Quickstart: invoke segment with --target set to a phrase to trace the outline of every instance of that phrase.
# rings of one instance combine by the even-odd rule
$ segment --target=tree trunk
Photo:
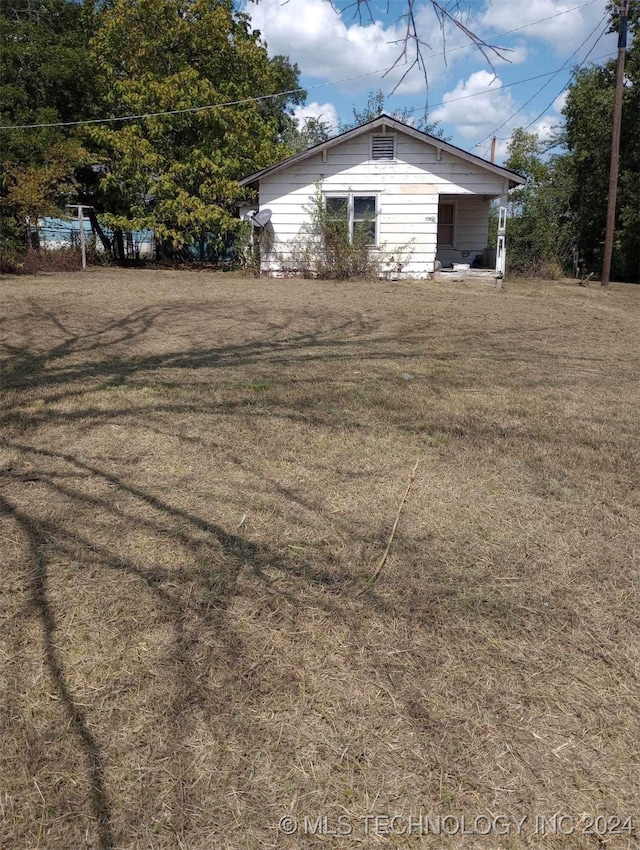
[[[114,228],[114,237],[117,257],[116,258],[119,263],[123,266],[127,264],[127,259],[125,251],[124,238],[122,228]]]
[[[88,206],[86,210],[93,232],[97,235],[101,242],[106,253],[111,256],[113,252],[113,247],[110,241],[104,232],[98,220],[94,209]]]

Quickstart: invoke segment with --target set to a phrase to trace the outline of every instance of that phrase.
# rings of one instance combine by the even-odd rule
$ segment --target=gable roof
[[[273,165],[269,166],[238,181],[240,186],[247,186],[256,187],[262,177],[276,173],[322,152],[366,133],[384,127],[404,133],[420,141],[427,143],[460,159],[481,167],[490,172],[509,180],[509,188],[526,183],[526,179],[519,174],[503,167],[494,164],[438,138],[418,130],[384,113],[378,117],[358,127],[340,134],[297,154],[291,156]]]

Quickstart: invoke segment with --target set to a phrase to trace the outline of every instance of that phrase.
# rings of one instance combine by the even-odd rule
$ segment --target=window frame
[[[354,227],[357,223],[354,216],[354,202],[356,198],[373,198],[375,206],[373,221],[375,229],[374,236],[374,242],[370,244],[370,248],[374,249],[379,247],[379,227],[378,223],[379,215],[379,192],[349,191],[341,191],[340,190],[323,192],[325,212],[327,209],[327,199],[332,198],[339,198],[347,200],[347,225],[349,240],[353,240]]]
[[[447,200],[438,202],[437,244],[437,248],[455,248],[457,241],[457,201],[453,200],[451,201]],[[452,209],[452,220],[451,224],[441,224],[440,219],[440,208],[444,206],[451,207]],[[444,227],[451,227],[451,242],[441,242],[439,232],[441,226]]]

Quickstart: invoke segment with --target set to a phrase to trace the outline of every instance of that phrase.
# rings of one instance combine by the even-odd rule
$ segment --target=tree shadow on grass
[[[4,356],[0,358],[0,374],[3,388],[10,390],[35,390],[91,381],[100,382],[98,386],[77,387],[61,394],[48,396],[49,403],[84,394],[88,389],[122,385],[140,374],[154,373],[157,380],[165,370],[195,370],[222,367],[226,368],[260,364],[266,367],[310,364],[319,361],[348,361],[363,355],[372,360],[391,357],[405,358],[413,355],[402,350],[394,336],[375,335],[375,324],[358,319],[336,319],[328,322],[324,317],[309,319],[313,326],[308,330],[293,330],[289,317],[269,325],[268,332],[259,338],[216,345],[166,351],[158,354],[119,354],[118,350],[142,339],[154,328],[160,318],[166,322],[179,317],[183,311],[173,305],[155,309],[144,308],[120,318],[102,323],[97,329],[81,333],[70,330],[50,311],[38,310],[38,316],[47,320],[60,333],[66,334],[66,338],[56,345],[42,346],[40,339],[20,345],[3,341]]]
[[[2,511],[19,525],[29,550],[29,596],[42,630],[44,661],[85,762],[88,798],[101,850],[110,850],[129,839],[117,835],[100,746],[79,698],[74,695],[56,636],[59,618],[51,598],[49,569],[57,558],[85,562],[117,576],[133,577],[152,597],[171,629],[171,674],[175,697],[167,708],[175,728],[175,746],[185,739],[196,708],[209,716],[213,711],[200,684],[204,671],[214,662],[213,649],[204,647],[196,658],[194,617],[218,637],[236,673],[243,676],[243,647],[226,614],[244,568],[267,589],[273,570],[301,582],[302,591],[314,592],[313,602],[337,618],[345,613],[345,604],[355,603],[392,617],[408,617],[418,622],[426,621],[439,599],[426,600],[423,611],[401,587],[394,595],[374,587],[356,598],[358,584],[307,557],[291,558],[239,531],[233,532],[196,514],[71,452],[37,447],[6,439],[0,445],[11,453],[29,459],[28,479],[9,469],[4,472],[10,486],[42,486],[50,499],[67,504],[70,511],[99,513],[105,526],[123,524],[169,540],[188,555],[188,565],[180,571],[145,564],[92,537],[92,531],[75,528],[63,518],[43,518],[18,506],[21,498],[2,498]],[[362,357],[369,361],[412,357],[393,336],[375,336],[358,321],[318,321],[310,331],[294,331],[285,323],[270,328],[268,338],[155,354],[120,354],[112,348],[131,345],[149,333],[160,315],[171,316],[173,308],[141,310],[80,335],[46,311],[36,314],[69,338],[38,354],[31,346],[8,346],[3,368],[7,387],[15,392],[5,414],[6,425],[27,423],[33,428],[50,424],[69,425],[88,419],[95,425],[149,414],[150,407],[100,408],[81,404],[84,395],[102,387],[141,383],[175,369],[179,374],[221,367],[260,366],[269,369],[324,362],[339,366]],[[510,610],[508,599],[499,607],[490,597],[490,588],[450,589],[445,578],[437,591],[452,615],[466,611],[479,619],[500,618],[511,625],[528,615]],[[160,403],[151,410],[165,415],[249,412],[246,400],[198,401],[184,404]],[[249,413],[327,424],[319,392],[316,405],[267,403],[255,406]],[[77,410],[21,409],[24,396],[47,390],[47,404],[76,399],[79,405]],[[313,514],[321,508],[274,479],[266,481],[267,488]],[[375,532],[362,526],[360,543],[370,546]],[[308,606],[310,601],[290,596],[291,605]],[[247,713],[245,736],[251,737],[251,719]],[[169,435],[183,440],[174,428]],[[110,487],[115,495],[104,496]]]
[[[59,559],[78,560],[139,579],[150,592],[173,626],[171,662],[175,680],[175,717],[205,702],[198,694],[199,673],[194,668],[189,621],[196,615],[211,629],[227,634],[223,619],[239,570],[248,565],[255,576],[269,583],[263,569],[274,566],[322,586],[329,586],[335,578],[311,564],[283,560],[281,556],[241,534],[234,534],[187,511],[175,507],[160,498],[70,454],[3,440],[2,447],[31,460],[28,473],[6,467],[2,482],[9,487],[45,487],[49,499],[66,501],[74,512],[92,511],[156,535],[168,535],[191,556],[191,569],[181,577],[168,570],[137,563],[75,528],[67,528],[64,519],[39,518],[35,512],[19,507],[23,499],[1,498],[0,510],[19,527],[28,550],[30,604],[41,626],[44,663],[86,766],[89,804],[100,850],[110,850],[119,843],[114,836],[112,804],[106,787],[102,751],[80,698],[73,693],[57,636],[59,622],[50,591],[50,571]],[[27,423],[33,428],[49,423],[70,424],[89,416],[100,422],[119,417],[121,410],[103,410],[19,412],[25,395],[46,390],[48,404],[79,400],[99,382],[120,386],[141,373],[166,369],[186,370],[273,361],[284,356],[307,356],[309,349],[318,348],[313,356],[322,356],[322,349],[346,344],[334,336],[357,329],[357,323],[287,335],[286,339],[250,341],[185,352],[175,351],[157,355],[126,356],[116,352],[145,337],[160,315],[171,315],[172,309],[143,309],[83,332],[75,331],[51,312],[34,305],[31,318],[51,327],[64,340],[44,348],[40,338],[24,345],[5,343],[0,372],[4,388],[13,391],[3,408],[4,425]],[[145,506],[148,516],[136,516],[111,500],[85,491],[83,479],[115,489],[117,493]],[[241,642],[228,635],[225,641],[229,657],[241,659]],[[285,323],[268,331],[272,337],[288,332]],[[206,405],[194,405],[192,413],[202,413]],[[174,413],[185,413],[185,406],[176,405]],[[206,656],[199,661],[206,668]]]
[[[234,632],[227,615],[241,572],[247,568],[267,589],[272,569],[303,582],[300,598],[289,600],[301,608],[312,604],[304,595],[304,586],[314,592],[313,605],[322,605],[334,618],[344,618],[345,606],[354,603],[390,616],[427,624],[434,609],[441,608],[446,597],[450,613],[492,622],[497,616],[511,628],[517,628],[519,620],[536,618],[510,609],[507,599],[500,609],[490,597],[489,588],[476,587],[470,599],[471,588],[449,588],[444,580],[419,604],[400,589],[391,596],[388,589],[370,588],[360,596],[356,582],[340,579],[317,564],[288,558],[240,533],[234,533],[119,477],[72,454],[3,441],[2,445],[33,459],[28,482],[8,474],[8,487],[43,486],[51,500],[103,515],[105,524],[122,520],[153,535],[168,537],[189,554],[190,564],[180,572],[160,566],[146,565],[93,538],[91,532],[65,526],[64,518],[40,518],[15,506],[17,500],[1,497],[0,510],[18,524],[29,548],[29,597],[42,629],[44,662],[77,744],[84,757],[89,804],[100,850],[114,850],[131,840],[116,827],[100,744],[79,698],[73,692],[56,637],[59,625],[49,590],[49,571],[58,561],[74,560],[123,577],[133,577],[150,593],[171,630],[170,670],[174,699],[165,706],[167,723],[172,725],[173,733],[167,745],[181,777],[176,780],[176,817],[183,831],[190,827],[184,801],[185,790],[196,782],[180,759],[198,711],[214,726],[229,722],[219,719],[201,682],[207,670],[221,660],[210,647],[199,645],[202,634],[216,635],[237,678],[246,677],[247,694],[251,694],[261,673],[246,665],[241,637]],[[82,490],[85,481],[113,489],[115,495],[107,497]],[[249,709],[245,718],[236,718],[248,740],[255,734]],[[146,508],[142,515],[134,508],[138,503]],[[389,671],[395,673],[394,662],[389,661]],[[404,548],[411,544],[397,540]]]
[[[263,570],[272,567],[324,589],[335,588],[335,576],[312,564],[290,560],[241,534],[228,532],[223,527],[173,505],[151,493],[70,454],[4,441],[0,444],[33,459],[27,477],[5,468],[0,481],[10,493],[17,487],[43,487],[54,504],[68,503],[70,515],[77,511],[101,515],[103,523],[123,521],[131,528],[141,528],[157,537],[167,537],[189,556],[189,566],[181,571],[141,564],[72,525],[68,528],[64,518],[41,518],[17,506],[21,500],[0,496],[0,512],[16,523],[27,546],[29,602],[39,622],[42,635],[44,663],[85,764],[89,804],[100,850],[113,850],[126,837],[116,835],[100,745],[79,697],[73,693],[57,636],[60,626],[50,591],[50,571],[62,562],[74,562],[138,579],[152,596],[172,630],[171,668],[175,697],[172,705],[166,706],[175,726],[174,750],[189,733],[184,722],[198,707],[206,716],[212,713],[205,694],[200,687],[201,678],[214,661],[212,648],[194,657],[194,643],[202,629],[221,637],[228,658],[240,675],[242,670],[242,641],[231,633],[224,613],[235,593],[234,586],[242,569],[248,568],[256,579],[269,586],[270,580]],[[115,497],[107,498],[82,491],[85,481],[115,488]],[[48,469],[46,461],[65,465],[70,472]],[[340,607],[327,596],[323,603],[336,614]],[[135,504],[143,505],[147,515],[136,515]],[[133,506],[118,504],[122,497],[133,500]],[[194,617],[201,624],[194,633]]]
[[[114,842],[111,824],[111,810],[105,786],[103,760],[98,742],[88,725],[85,713],[72,693],[69,687],[63,661],[57,646],[55,636],[57,628],[56,616],[49,598],[48,575],[44,552],[47,541],[43,527],[0,495],[0,512],[13,519],[21,529],[27,541],[31,565],[29,589],[31,605],[36,612],[41,625],[43,640],[43,650],[45,663],[66,717],[84,755],[87,773],[91,811],[97,825],[98,843],[100,850],[112,850]]]

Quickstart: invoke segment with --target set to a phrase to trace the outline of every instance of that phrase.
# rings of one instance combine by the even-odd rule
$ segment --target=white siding
[[[392,254],[403,248],[410,251],[410,260],[403,270],[405,276],[425,276],[433,271],[436,256],[438,203],[440,195],[455,196],[459,202],[455,256],[459,260],[462,250],[480,252],[486,245],[489,203],[483,196],[497,196],[503,192],[504,179],[444,151],[439,159],[436,147],[399,132],[397,136],[397,158],[395,162],[371,160],[371,134],[365,134],[326,151],[326,162],[321,153],[260,180],[260,208],[269,207],[272,212],[270,231],[273,243],[263,256],[263,270],[278,272],[289,253],[289,245],[310,217],[306,211],[316,190],[316,182],[321,181],[323,191],[378,195],[378,251]]]

